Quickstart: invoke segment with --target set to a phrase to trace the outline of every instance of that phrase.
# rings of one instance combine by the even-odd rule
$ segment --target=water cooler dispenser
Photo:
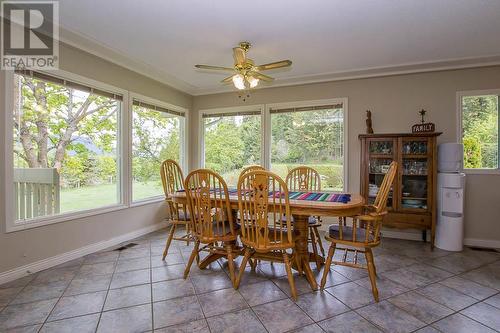
[[[463,247],[464,223],[464,205],[465,183],[465,174],[462,173],[463,167],[463,145],[456,143],[445,143],[438,146],[438,168],[437,191],[437,224],[435,246],[441,249],[451,251],[461,251]]]

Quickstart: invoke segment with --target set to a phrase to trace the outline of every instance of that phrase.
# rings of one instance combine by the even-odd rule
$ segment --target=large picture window
[[[461,130],[461,137],[464,147],[464,169],[499,169],[499,137],[498,133],[499,111],[499,101],[500,91],[496,92],[486,92],[466,93],[460,94]]]
[[[320,173],[322,190],[344,191],[344,109],[342,104],[330,105],[303,107],[270,108],[271,128],[271,149],[270,154],[271,170],[284,178],[292,168],[299,166],[309,166],[315,169]]]
[[[143,200],[161,195],[163,194],[160,172],[161,163],[166,159],[172,159],[181,164],[184,158],[183,153],[184,131],[184,113],[137,100],[134,99],[133,103],[132,126],[132,165],[133,185],[132,192],[134,201]]]
[[[229,186],[236,186],[239,175],[243,167],[250,165],[261,164],[261,111],[247,111],[249,112],[217,113],[204,113],[202,116],[204,141],[204,167],[214,170],[222,175]]]
[[[119,127],[122,96],[77,83],[34,72],[24,73],[20,72],[14,75],[13,135],[14,199],[15,220],[23,220],[114,205],[121,202],[119,167]]]

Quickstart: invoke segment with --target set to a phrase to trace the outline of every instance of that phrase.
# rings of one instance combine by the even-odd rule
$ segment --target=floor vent
[[[115,251],[123,251],[123,250],[131,248],[138,245],[139,244],[133,243],[129,243],[127,244],[122,246],[114,250]]]

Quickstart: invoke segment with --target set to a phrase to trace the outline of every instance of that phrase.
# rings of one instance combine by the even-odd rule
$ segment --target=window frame
[[[0,77],[0,86],[4,87],[5,99],[3,105],[5,112],[2,118],[5,129],[4,134],[5,146],[4,155],[3,190],[5,194],[4,199],[5,209],[4,213],[5,223],[5,232],[7,233],[30,229],[58,223],[70,221],[103,214],[143,205],[161,202],[165,199],[161,196],[146,200],[132,202],[132,186],[131,182],[132,168],[132,101],[133,97],[146,101],[153,101],[160,106],[164,105],[173,110],[185,112],[184,126],[184,136],[183,149],[184,159],[182,167],[186,169],[188,161],[187,149],[188,145],[189,109],[178,106],[105,83],[63,70],[39,71],[38,72],[58,78],[64,79],[99,89],[116,93],[122,96],[120,112],[118,116],[118,157],[118,171],[120,182],[118,187],[119,195],[118,203],[107,206],[29,219],[25,219],[21,222],[15,220],[13,195],[14,191],[13,176],[14,171],[13,154],[14,141],[13,134],[13,120],[12,116],[14,71],[6,69]]]
[[[342,192],[346,192],[349,188],[349,184],[348,182],[349,178],[348,155],[349,151],[348,136],[348,100],[348,97],[339,98],[315,100],[301,101],[268,104],[266,104],[266,111],[265,109],[266,120],[265,137],[267,138],[265,168],[269,170],[271,166],[271,147],[272,143],[271,114],[271,109],[276,108],[282,109],[289,108],[312,107],[317,106],[337,104],[342,103],[343,109],[343,125],[344,129],[343,138],[344,142],[343,149],[344,154],[343,159],[343,187]],[[314,112],[313,110],[304,112]]]
[[[146,204],[160,202],[164,200],[164,194],[160,194],[156,196],[133,201],[133,178],[132,180],[133,172],[132,166],[133,152],[133,145],[132,147],[133,134],[132,123],[134,110],[133,107],[133,99],[137,100],[160,107],[183,113],[184,120],[182,125],[180,126],[181,158],[180,165],[183,171],[187,170],[188,154],[187,150],[188,144],[189,114],[188,109],[178,106],[153,98],[141,94],[129,92],[130,118],[128,124],[129,125],[130,137],[129,152],[128,167],[130,171],[130,176],[128,180],[130,191],[130,206],[132,207],[141,206]]]
[[[463,134],[462,99],[463,97],[467,97],[489,95],[497,95],[500,103],[500,89],[486,89],[482,90],[478,90],[458,91],[456,94],[456,111],[457,123],[456,142],[463,143]],[[467,174],[487,175],[488,174],[500,175],[500,158],[497,168],[490,169],[484,168],[471,169],[469,168],[464,168],[463,172]],[[500,124],[500,104],[498,104],[497,112],[499,113],[498,118],[499,126]],[[500,132],[498,138],[498,149],[500,155]],[[500,131],[500,125],[499,127],[499,133]]]
[[[261,115],[261,150],[260,165],[263,165],[263,161],[265,161],[265,156],[263,148],[264,138],[264,133],[265,119],[264,115],[265,105],[261,104],[257,104],[255,105],[241,106],[209,109],[199,110],[198,115],[199,140],[199,164],[200,168],[205,168],[205,125],[203,119],[203,114],[218,115],[216,114],[238,113],[242,112],[259,111]]]

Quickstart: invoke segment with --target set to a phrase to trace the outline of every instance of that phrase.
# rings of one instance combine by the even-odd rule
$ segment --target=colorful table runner
[[[347,203],[351,201],[351,194],[345,193],[318,192],[289,191],[289,199],[294,200],[316,201],[327,202],[336,202]],[[230,196],[237,196],[238,190],[233,188],[229,188],[228,191]],[[278,197],[280,195],[279,191],[273,195]],[[270,195],[274,194],[270,191]]]

